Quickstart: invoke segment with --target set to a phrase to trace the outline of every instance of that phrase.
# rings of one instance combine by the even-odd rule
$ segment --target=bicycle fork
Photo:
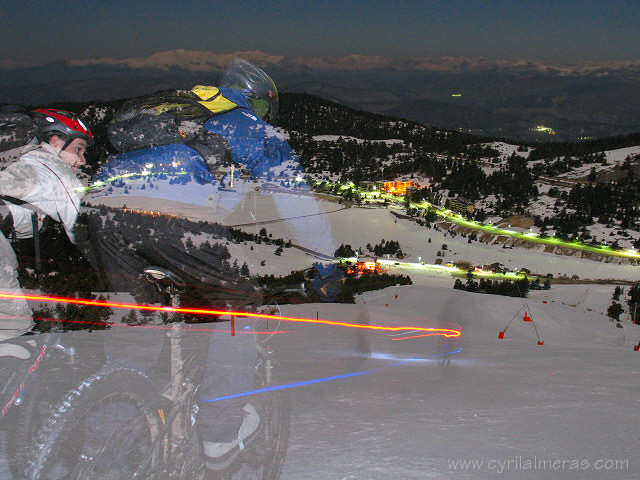
[[[180,338],[182,334],[179,324],[174,323],[171,330],[168,334],[170,338],[170,369],[171,379],[166,391],[161,395],[170,401],[172,405],[169,415],[165,417],[163,409],[158,411],[163,424],[167,426],[164,441],[164,457],[167,462],[177,448],[190,438],[190,433],[195,423],[195,416],[197,412],[197,406],[190,408],[189,399],[195,391],[195,386],[184,376],[185,364],[182,354],[182,348]]]

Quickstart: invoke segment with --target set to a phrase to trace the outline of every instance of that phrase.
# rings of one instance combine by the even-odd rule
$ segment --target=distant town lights
[[[549,127],[545,127],[544,125],[537,125],[536,127],[531,130],[536,131],[541,133],[545,133],[551,135],[555,135],[556,133],[553,129]]]

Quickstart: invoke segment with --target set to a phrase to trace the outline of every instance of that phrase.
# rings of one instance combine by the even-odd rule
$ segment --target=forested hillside
[[[632,148],[640,143],[640,134],[613,137],[576,143],[555,142],[513,145],[487,138],[425,126],[412,121],[357,110],[307,94],[285,92],[281,96],[279,119],[276,126],[287,136],[306,173],[316,180],[337,183],[406,179],[416,179],[421,186],[412,195],[415,200],[426,199],[445,206],[452,199],[461,199],[474,205],[472,216],[480,220],[490,217],[504,218],[516,213],[532,216],[536,227],[547,233],[594,242],[605,240],[614,243],[618,240],[599,237],[589,230],[589,226],[599,224],[608,230],[601,233],[613,237],[616,231],[636,243],[637,234],[632,231],[639,228],[640,193],[636,172],[640,156]],[[96,135],[96,146],[89,151],[86,172],[89,176],[115,151],[106,137],[107,126],[124,100],[54,105],[83,113]],[[623,161],[608,161],[605,152],[626,148],[630,148]],[[354,192],[346,191],[350,198],[359,198]]]

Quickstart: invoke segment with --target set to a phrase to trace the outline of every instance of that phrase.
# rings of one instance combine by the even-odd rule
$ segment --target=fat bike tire
[[[116,368],[92,376],[85,380],[64,399],[54,410],[40,433],[36,448],[26,467],[26,478],[30,480],[93,479],[155,478],[155,473],[162,470],[162,460],[161,423],[155,406],[153,385],[146,376],[136,370]]]
[[[15,426],[10,433],[10,447],[9,464],[15,478],[25,478],[25,467],[28,463],[32,453],[37,446],[39,432],[50,416],[55,406],[66,396],[66,392],[57,394],[56,386],[52,386],[51,376],[47,379],[40,375],[38,378],[34,379],[26,393],[26,400],[23,405],[17,406],[15,414]]]
[[[267,392],[263,395],[261,413],[267,421],[262,425],[255,442],[250,446],[246,456],[247,462],[262,466],[262,474],[261,479],[268,480],[276,480],[280,477],[289,443],[289,438],[291,415],[291,399],[290,392],[286,390]]]
[[[67,395],[71,387],[75,386],[82,377],[78,375],[79,367],[65,363],[57,364],[59,357],[52,361],[50,357],[57,354],[48,353],[46,359],[47,363],[39,368],[26,382],[26,386],[22,394],[22,402],[14,407],[11,413],[13,426],[8,432],[8,450],[9,464],[14,478],[19,479],[25,478],[25,467],[29,461],[38,441],[38,434],[49,418],[55,406],[59,404]],[[25,369],[21,374],[27,374]]]

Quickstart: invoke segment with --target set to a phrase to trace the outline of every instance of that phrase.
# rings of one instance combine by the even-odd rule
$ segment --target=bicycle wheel
[[[261,420],[260,426],[255,436],[247,444],[234,463],[223,472],[215,479],[228,480],[276,480],[280,477],[288,447],[291,416],[291,399],[289,390],[278,390],[268,391],[269,385],[264,383],[265,371],[270,368],[261,362],[257,371],[258,387],[268,389],[251,397],[249,401],[257,410]]]
[[[162,443],[159,438],[161,427],[156,414],[152,395],[155,389],[147,377],[135,370],[119,368],[92,376],[71,392],[52,413],[40,435],[35,455],[27,464],[27,478],[34,480],[153,478],[153,474],[162,468]]]
[[[40,376],[31,380],[26,393],[26,401],[16,409],[14,420],[15,424],[10,434],[8,445],[9,453],[9,464],[15,477],[21,479],[24,475],[24,469],[38,440],[39,432],[48,419],[53,408],[66,396],[66,392],[56,395],[55,388],[51,388],[46,379]]]
[[[268,389],[257,395],[255,403],[258,407],[262,423],[258,434],[244,453],[240,467],[240,471],[251,471],[254,475],[237,475],[231,478],[274,480],[278,479],[282,470],[286,453],[288,448],[291,417],[291,399],[289,390],[268,390],[269,386],[278,384],[273,372],[274,365],[270,357],[272,353],[269,343],[275,333],[280,331],[281,321],[272,319],[271,323],[263,320],[256,338],[259,348],[261,358],[256,371],[256,382],[259,387]],[[276,298],[272,298],[271,302],[261,308],[261,312],[279,317],[283,314]]]
[[[265,480],[277,480],[280,476],[288,447],[291,415],[290,407],[290,392],[286,391],[265,392],[257,403],[261,404],[260,413],[264,421],[257,436],[247,449],[246,453],[243,457],[243,464],[251,466],[252,470],[260,474],[254,478]]]
[[[9,458],[9,463],[15,478],[25,478],[25,468],[38,442],[41,429],[47,422],[53,410],[68,394],[70,388],[76,385],[83,378],[79,372],[87,368],[86,364],[69,365],[64,357],[54,356],[54,361],[47,357],[47,364],[40,367],[28,381],[23,394],[23,402],[15,409],[14,426],[10,432],[8,447],[10,453]]]

